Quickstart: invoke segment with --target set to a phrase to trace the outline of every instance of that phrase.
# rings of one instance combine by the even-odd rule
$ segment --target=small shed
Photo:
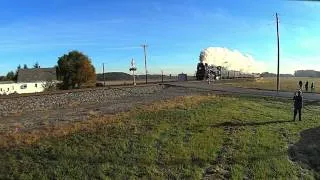
[[[181,73],[182,74],[178,74],[178,81],[187,81],[187,74]]]

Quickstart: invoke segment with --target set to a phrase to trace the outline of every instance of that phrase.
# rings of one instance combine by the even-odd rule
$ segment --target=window
[[[22,89],[26,89],[27,88],[27,84],[24,84],[19,87]]]

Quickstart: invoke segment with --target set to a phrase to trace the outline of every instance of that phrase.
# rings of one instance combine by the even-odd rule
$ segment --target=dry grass
[[[156,112],[160,110],[170,109],[175,108],[191,108],[192,106],[196,106],[205,101],[211,100],[215,96],[212,96],[209,98],[205,96],[190,96],[188,97],[177,97],[171,100],[166,100],[135,108],[128,112],[120,113],[116,115],[105,115],[102,117],[96,117],[95,118],[96,114],[92,113],[92,119],[87,121],[79,122],[73,122],[61,124],[51,125],[44,125],[40,128],[35,129],[30,131],[21,131],[17,130],[0,134],[0,148],[2,147],[6,148],[24,145],[30,145],[42,139],[50,137],[61,137],[75,133],[81,131],[89,132],[93,132],[102,125],[114,123],[118,123],[122,120],[132,116],[138,111],[143,112]],[[15,126],[19,129],[19,123]]]
[[[165,100],[150,104],[136,109],[138,109],[143,112],[156,112],[160,110],[176,108],[191,108],[192,106],[196,106],[204,102],[209,101],[215,98],[216,96],[208,94],[210,96],[199,96],[201,95],[195,96],[185,96],[177,97],[171,100]]]
[[[0,147],[11,147],[25,145],[29,145],[34,143],[40,140],[51,136],[56,137],[60,137],[64,136],[80,131],[94,131],[95,128],[98,127],[103,124],[120,122],[119,121],[119,116],[111,115],[110,116],[106,116],[102,118],[97,118],[87,121],[81,122],[69,123],[61,125],[45,125],[38,129],[36,129],[29,131],[20,131],[8,132],[0,134]]]
[[[309,91],[311,90],[310,85],[311,87],[311,82],[315,82],[315,92],[320,93],[320,78],[316,78],[298,77],[281,77],[280,80],[280,90],[285,91],[294,91],[298,89],[299,88],[298,83],[301,80],[303,83],[303,90],[304,88],[304,84],[307,80],[309,83]],[[262,89],[271,90],[276,90],[276,82],[277,82],[276,78],[271,77],[273,78],[264,78],[258,79],[254,81],[248,81],[228,82],[224,83],[227,84],[232,85],[237,87],[252,88]]]

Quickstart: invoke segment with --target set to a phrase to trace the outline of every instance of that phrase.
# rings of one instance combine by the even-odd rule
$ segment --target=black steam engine
[[[204,80],[206,72],[206,68],[204,64],[202,63],[198,63],[197,67],[196,78],[198,80]]]
[[[196,76],[197,80],[203,80],[208,79],[213,80],[220,79],[221,77],[221,70],[222,70],[221,66],[215,66],[206,64],[208,63],[202,64],[204,63],[198,63],[197,68]]]
[[[240,71],[229,70],[225,68],[220,66],[208,65],[207,63],[203,64],[204,63],[198,63],[197,68],[196,74],[196,78],[197,80],[201,80],[214,79],[214,80],[221,79],[228,79],[247,78],[254,78],[254,75],[249,73],[243,73]]]

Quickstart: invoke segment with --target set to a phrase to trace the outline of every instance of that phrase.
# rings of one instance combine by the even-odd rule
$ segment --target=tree
[[[38,62],[36,62],[33,66],[33,68],[40,68],[40,66]]]
[[[89,57],[78,51],[72,51],[67,54],[65,54],[58,59],[58,66],[57,70],[58,74],[58,77],[61,77],[63,81],[63,89],[76,88],[80,88],[84,85],[89,86],[94,86],[96,81],[96,78],[95,69],[90,60]]]
[[[11,80],[16,81],[17,81],[18,73],[21,68],[21,67],[20,63],[17,67],[16,73],[14,73],[14,78]]]
[[[28,69],[27,65],[25,63],[23,69]]]
[[[7,73],[6,78],[8,80],[12,80],[10,81],[14,80],[16,75],[15,74],[13,71],[11,71]]]

